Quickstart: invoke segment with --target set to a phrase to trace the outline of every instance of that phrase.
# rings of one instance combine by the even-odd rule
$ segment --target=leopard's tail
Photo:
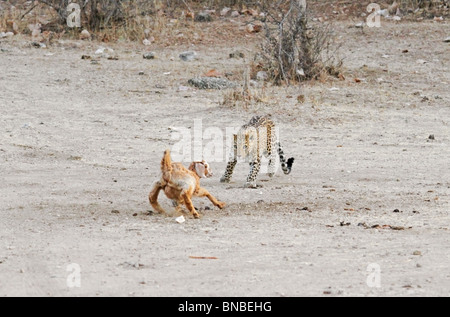
[[[277,145],[277,149],[280,160],[281,166],[284,174],[288,174],[291,172],[292,166],[294,162],[294,158],[292,157],[286,160],[281,144],[278,141]]]

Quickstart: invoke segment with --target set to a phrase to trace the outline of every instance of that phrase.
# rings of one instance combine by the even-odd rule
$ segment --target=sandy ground
[[[228,58],[233,49],[242,49],[250,56],[254,46],[237,46],[151,48],[158,55],[156,60],[143,60],[142,55],[147,48],[136,44],[110,44],[119,60],[99,59],[97,64],[81,59],[81,55],[92,55],[102,43],[66,41],[44,49],[30,47],[28,39],[18,37],[0,42],[0,71],[0,296],[450,296],[449,174],[450,140],[449,44],[442,41],[449,35],[449,24],[428,22],[394,24],[386,22],[378,29],[356,29],[343,22],[335,26],[345,60],[345,81],[333,80],[289,88],[267,88],[268,103],[253,106],[246,110],[220,106],[224,91],[184,90],[188,79],[214,68],[221,72],[242,70],[243,60]],[[277,119],[286,154],[296,158],[292,173],[285,177],[280,169],[272,180],[262,173],[257,190],[243,188],[247,171],[247,164],[238,164],[232,184],[220,184],[219,179],[225,168],[225,160],[210,163],[216,176],[201,183],[228,206],[220,211],[204,199],[195,199],[195,204],[202,216],[199,220],[188,216],[183,224],[176,223],[175,217],[152,214],[147,198],[152,182],[158,178],[159,164],[163,151],[175,144],[175,127],[194,128],[194,119],[202,120],[202,129],[238,127],[256,114],[272,113]],[[198,52],[198,60],[182,62],[177,55],[188,48]],[[162,205],[170,210],[170,202],[161,195]],[[305,103],[297,103],[298,94],[305,94]]]

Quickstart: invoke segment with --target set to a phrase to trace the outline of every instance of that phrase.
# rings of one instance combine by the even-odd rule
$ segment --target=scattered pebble
[[[91,39],[91,35],[85,28],[80,34],[80,39],[83,40],[89,40]]]
[[[213,20],[211,15],[207,12],[203,11],[196,14],[194,20],[197,22],[211,22]]]
[[[258,71],[256,75],[256,79],[259,81],[264,81],[268,79],[268,75],[267,72],[263,71]]]
[[[243,52],[239,51],[233,51],[235,52],[231,52],[229,55],[229,58],[244,58],[245,56],[245,54]]]
[[[182,215],[176,218],[175,219],[176,222],[180,224],[185,222],[185,217]]]
[[[144,59],[154,59],[155,57],[155,53],[153,52],[146,52],[148,53],[144,53],[143,56]]]
[[[14,33],[12,32],[0,32],[0,38],[10,38],[14,36]]]
[[[197,58],[197,53],[194,51],[186,51],[179,54],[179,58],[184,61],[191,61]]]
[[[237,11],[232,11],[231,13],[231,17],[234,18],[241,16],[239,15],[241,14]]]

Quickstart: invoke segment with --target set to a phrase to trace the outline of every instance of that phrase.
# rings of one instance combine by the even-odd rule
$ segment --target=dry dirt
[[[450,296],[449,172],[450,142],[449,44],[443,40],[450,35],[447,22],[393,23],[383,21],[382,28],[366,29],[348,28],[354,22],[337,22],[335,28],[345,61],[345,81],[333,79],[297,87],[266,88],[266,102],[245,109],[220,106],[224,91],[185,89],[188,79],[214,69],[223,72],[241,72],[245,61],[227,57],[232,50],[242,49],[249,60],[257,42],[250,36],[247,43],[219,43],[216,47],[196,46],[152,47],[158,58],[144,61],[142,54],[148,49],[138,44],[107,44],[66,40],[44,49],[31,47],[29,38],[17,36],[0,42],[0,191],[0,296]],[[242,188],[248,170],[246,164],[237,165],[232,184],[221,184],[219,180],[227,162],[211,162],[216,176],[201,183],[228,206],[223,211],[215,208],[205,199],[194,199],[202,216],[199,220],[189,217],[180,225],[173,216],[153,215],[147,196],[153,181],[158,178],[159,164],[163,151],[174,145],[174,127],[194,128],[194,119],[202,119],[203,129],[237,127],[249,120],[253,114],[272,113],[277,120],[286,154],[296,158],[292,173],[286,177],[279,170],[273,179],[260,174],[258,189]],[[81,55],[93,55],[100,46],[112,47],[119,60],[99,59],[98,63],[81,59]],[[189,48],[198,52],[198,60],[182,62],[177,55]],[[163,206],[172,209],[167,199],[160,195]],[[299,94],[305,95],[305,103],[296,102]]]

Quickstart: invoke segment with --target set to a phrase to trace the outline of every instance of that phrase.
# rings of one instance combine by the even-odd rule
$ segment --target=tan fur
[[[150,203],[157,213],[165,213],[164,209],[160,206],[157,200],[160,191],[163,190],[166,196],[175,203],[177,212],[181,211],[181,205],[184,204],[189,211],[197,219],[199,216],[192,203],[192,196],[203,197],[207,197],[213,204],[221,209],[225,207],[225,203],[219,201],[206,190],[200,186],[200,178],[213,176],[206,161],[198,162],[192,162],[188,170],[180,163],[176,162],[172,162],[170,155],[170,151],[166,150],[161,161],[161,170],[162,174],[161,179],[155,182],[152,189],[149,194],[149,199]],[[202,175],[198,175],[197,171],[203,171]]]

